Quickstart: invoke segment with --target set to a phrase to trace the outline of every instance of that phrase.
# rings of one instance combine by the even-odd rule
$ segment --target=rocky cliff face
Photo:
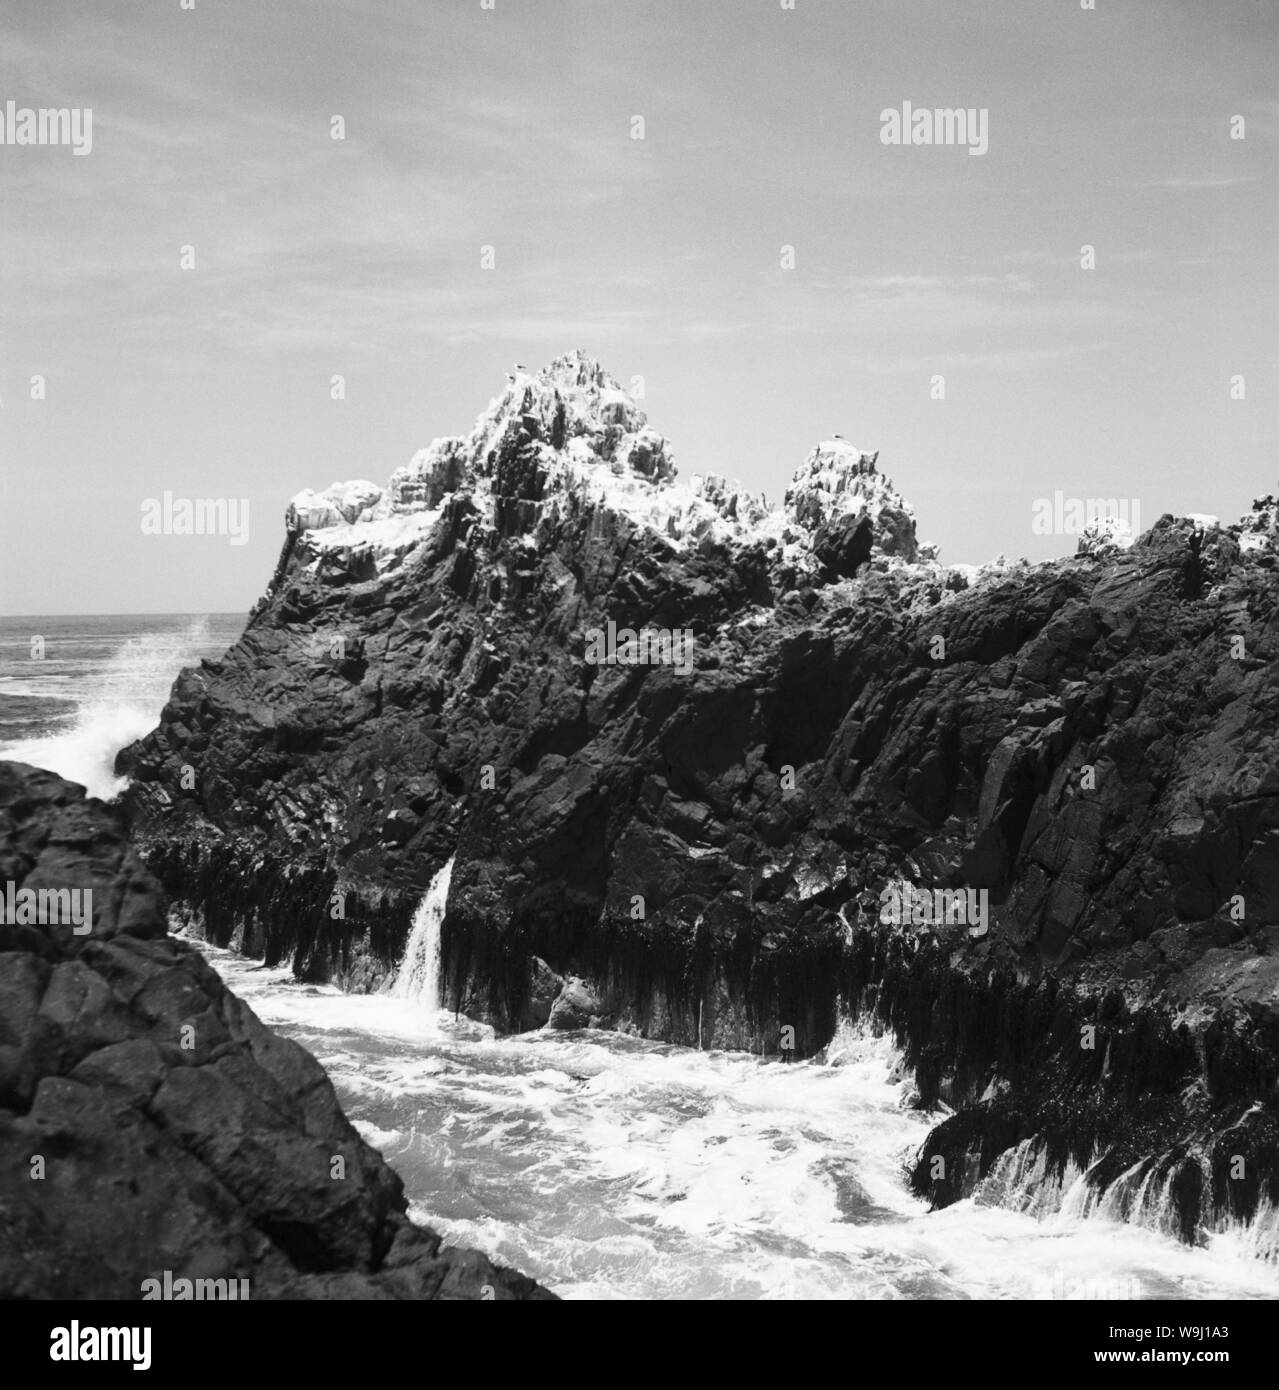
[[[345,1120],[324,1071],[305,1050],[272,1034],[221,982],[192,946],[168,936],[162,893],[127,844],[119,814],[51,774],[0,762],[0,893],[14,898],[0,922],[0,1299],[140,1299],[146,1279],[233,1281],[237,1295],[253,1298],[549,1298],[532,1282],[469,1251],[442,1249],[438,1235],[410,1223],[400,1181]],[[39,912],[39,891],[92,894],[78,925],[53,904]]]
[[[1188,1239],[1279,1203],[1275,938],[1279,928],[1275,505],[1265,498],[1240,526],[1166,516],[1137,540],[1095,527],[1071,559],[949,570],[916,538],[913,514],[868,454],[836,439],[817,446],[776,511],[714,476],[679,485],[670,447],[611,378],[579,353],[513,379],[466,439],[439,439],[381,488],[361,482],[295,498],[276,578],[227,658],[180,677],[157,732],[121,756],[136,833],[168,889],[212,937],[358,989],[377,984],[399,960],[414,907],[436,872],[455,855],[442,944],[445,1000],[502,1028],[599,1023],[695,1045],[812,1052],[827,1042],[840,1010],[874,1016],[904,1042],[924,1099],[956,1107],[920,1157],[914,1184],[943,1203],[985,1179],[1050,1193],[1084,1169],[1096,1198],[1139,1220],[1152,1200]],[[889,883],[986,894],[988,931],[881,920],[881,894]],[[688,661],[644,659],[643,630],[690,634]],[[601,632],[622,659],[600,662]]]

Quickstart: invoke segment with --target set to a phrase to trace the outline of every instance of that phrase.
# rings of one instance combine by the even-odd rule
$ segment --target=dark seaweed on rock
[[[513,381],[467,439],[438,440],[382,491],[366,483],[298,499],[276,579],[225,660],[181,675],[157,732],[121,755],[130,812],[150,866],[209,936],[293,965],[300,976],[369,989],[395,968],[416,904],[441,865],[456,855],[443,938],[444,999],[506,1031],[558,1022],[622,1027],[680,1043],[773,1052],[792,1028],[795,1055],[813,1055],[830,1039],[841,1010],[869,1015],[903,1041],[923,1098],[958,1108],[931,1136],[912,1181],[939,1204],[956,1199],[1010,1147],[1034,1138],[1057,1170],[1094,1161],[1097,1184],[1148,1161],[1171,1194],[1183,1236],[1279,1201],[1275,1108],[1279,908],[1279,698],[1273,505],[1232,528],[1166,516],[1127,549],[1095,536],[1059,562],[947,570],[915,539],[913,514],[865,453],[831,441],[812,452],[778,513],[713,478],[678,489],[668,446],[598,365],[577,354]],[[939,941],[878,923],[879,891],[896,876],[930,887],[972,887],[990,893],[990,934]],[[583,634],[608,623],[692,630],[695,669],[589,665]],[[934,1153],[947,1157],[945,1180],[929,1178]]]

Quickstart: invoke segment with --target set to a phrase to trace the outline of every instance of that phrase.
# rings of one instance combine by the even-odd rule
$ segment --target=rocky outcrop
[[[203,930],[314,977],[366,989],[395,967],[416,904],[439,867],[456,855],[441,943],[446,1001],[503,1029],[541,1025],[569,990],[559,1017],[698,1045],[815,1053],[844,1011],[871,1015],[902,1039],[926,1100],[945,1100],[958,1112],[935,1132],[914,1179],[940,1203],[970,1191],[1015,1152],[1057,1181],[1077,1167],[1122,1207],[1116,1184],[1169,1193],[1183,1235],[1254,1217],[1279,1199],[1273,1106],[1279,1053],[1273,950],[1279,922],[1279,772],[1272,750],[1279,704],[1273,505],[1236,527],[1167,515],[1134,543],[1099,527],[1077,555],[1050,563],[947,569],[916,538],[912,513],[867,454],[836,439],[817,446],[776,511],[717,478],[677,483],[670,448],[599,365],[577,354],[513,380],[467,438],[436,441],[361,521],[291,529],[274,584],[226,659],[181,676],[157,732],[121,756],[131,814],[150,863]],[[985,893],[990,927],[983,934],[879,921],[884,886],[902,880],[922,888]],[[587,637],[607,628],[691,633],[689,663],[593,662]]]
[[[1086,522],[1080,534],[1077,546],[1077,554],[1099,557],[1129,548],[1136,538],[1129,523],[1118,515],[1111,514],[1092,518]]]
[[[826,582],[852,577],[877,554],[907,561],[936,559],[937,547],[917,544],[913,510],[876,467],[878,451],[872,456],[837,439],[819,444],[797,472],[785,496],[786,513],[813,533],[812,549],[821,566],[820,575]],[[839,543],[860,536],[855,551]]]
[[[383,496],[383,490],[376,485],[362,480],[347,483],[335,483],[320,494],[307,490],[297,495],[290,504],[286,516],[286,526],[291,530],[307,530],[353,523],[370,517]]]
[[[168,935],[162,893],[127,844],[119,814],[54,775],[12,763],[0,763],[0,885],[14,900],[0,922],[0,1299],[140,1299],[147,1279],[234,1281],[235,1295],[262,1298],[508,1299],[550,1297],[530,1281],[470,1251],[443,1248],[439,1235],[410,1223],[400,1180],[347,1123],[323,1069],[300,1046],[275,1036],[227,989],[193,947]],[[42,912],[36,893],[83,893],[92,895],[78,926],[62,906],[84,898],[48,899]]]

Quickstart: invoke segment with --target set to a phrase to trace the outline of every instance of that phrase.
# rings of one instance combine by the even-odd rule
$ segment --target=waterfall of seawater
[[[1173,1191],[1174,1170],[1160,1167],[1154,1156],[1138,1161],[1107,1184],[1101,1186],[1089,1181],[1095,1161],[1083,1169],[1071,1161],[1059,1172],[1049,1161],[1044,1146],[1032,1138],[999,1156],[974,1193],[977,1204],[998,1206],[1044,1218],[1058,1215],[1065,1220],[1099,1219],[1143,1227],[1175,1238],[1181,1225]],[[1208,1205],[1201,1217],[1201,1237],[1221,1237],[1252,1257],[1279,1264],[1279,1210],[1264,1201],[1251,1220],[1242,1222]],[[1205,1191],[1211,1191],[1212,1175],[1206,1155],[1198,1153]]]
[[[454,860],[450,860],[437,872],[417,908],[403,958],[390,992],[395,997],[416,1000],[431,1014],[438,1012],[442,1006],[441,991],[441,934]]]

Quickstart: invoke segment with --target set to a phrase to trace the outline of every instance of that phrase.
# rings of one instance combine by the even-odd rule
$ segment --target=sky
[[[642,376],[649,422],[670,439],[681,475],[717,471],[777,500],[813,444],[836,433],[874,452],[948,563],[1073,553],[1075,536],[1035,534],[1035,501],[1050,497],[1135,499],[1144,529],[1166,511],[1238,516],[1276,484],[1279,449],[1279,3],[1262,0],[981,0],[492,0],[175,0],[5,0],[0,13],[0,106],[92,108],[92,148],[0,144],[0,614],[238,612],[253,605],[275,568],[289,497],[349,477],[381,482],[435,436],[468,432],[516,360],[535,367],[580,346],[624,383]],[[249,500],[248,538],[144,534],[143,506],[164,494]],[[985,110],[989,146],[884,144],[882,113],[902,106]]]

